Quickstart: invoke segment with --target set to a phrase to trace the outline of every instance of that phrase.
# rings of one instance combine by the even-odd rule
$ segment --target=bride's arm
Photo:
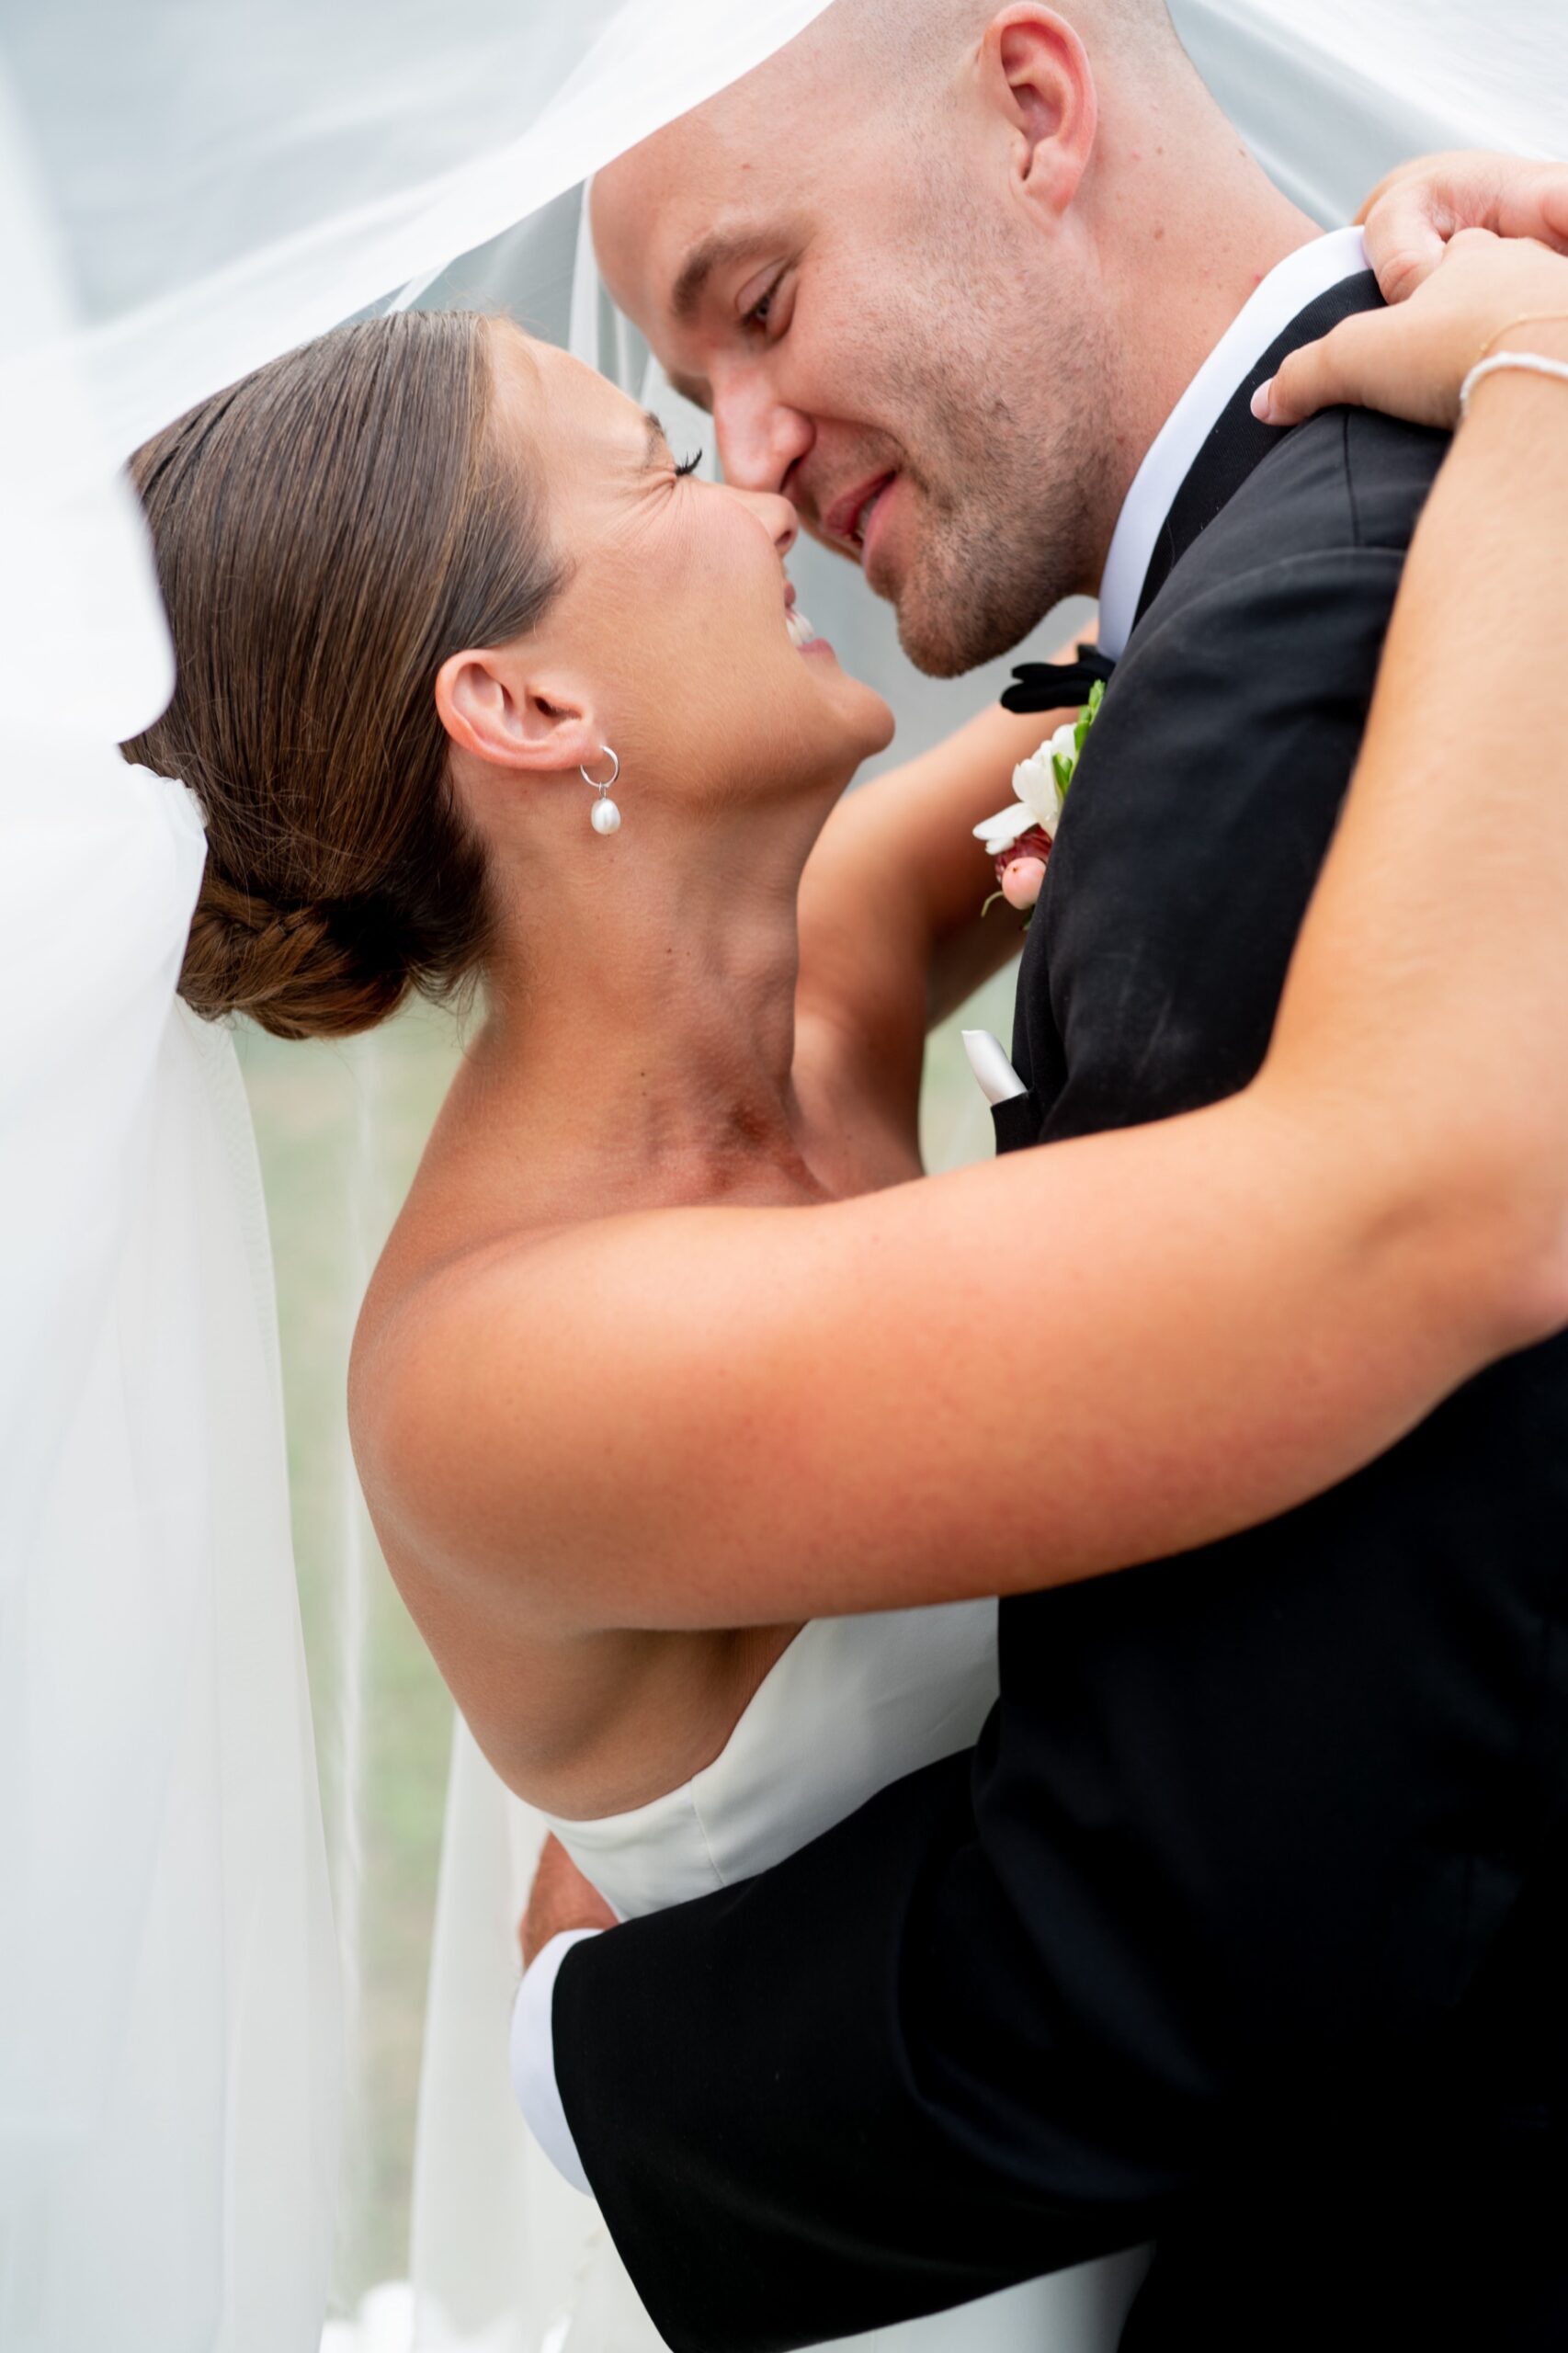
[[[1242,1095],[1190,1117],[1063,1144],[824,1209],[684,1211],[592,1223],[488,1277],[482,1297],[459,1284],[404,1343],[392,1324],[379,1341],[377,1418],[360,1435],[381,1469],[396,1461],[402,1536],[475,1608],[552,1630],[731,1625],[1045,1586],[1189,1546],[1276,1513],[1382,1451],[1461,1379],[1568,1319],[1568,686],[1559,551],[1568,535],[1568,387],[1517,374],[1489,381],[1443,470],[1414,543],[1347,809],[1299,941],[1267,1063]],[[1568,266],[1550,261],[1551,300],[1504,296],[1499,315],[1568,306]],[[1487,705],[1483,795],[1477,785],[1475,676],[1507,681]]]
[[[1013,801],[1012,772],[1071,712],[1015,714],[994,705],[927,752],[850,791],[834,813],[807,864],[800,892],[800,978],[796,1004],[802,1054],[813,1051],[810,1024],[818,1021],[858,1097],[880,1102],[888,1117],[915,1135],[925,1035],[1019,951],[1023,918],[1000,899],[982,915],[996,888],[994,866],[971,829]],[[1053,658],[1065,659],[1088,631],[1081,628]]]

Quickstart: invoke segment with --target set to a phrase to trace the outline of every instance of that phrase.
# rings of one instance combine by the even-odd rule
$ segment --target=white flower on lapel
[[[1036,826],[1053,842],[1065,796],[1054,763],[1058,758],[1070,767],[1074,757],[1075,722],[1066,722],[1033,754],[1017,766],[1011,778],[1017,802],[973,828],[989,856],[999,857]]]
[[[1085,706],[1074,721],[1065,722],[1036,751],[1014,768],[1012,780],[1017,801],[973,828],[973,834],[994,862],[1001,896],[1020,912],[1031,909],[1037,902],[1068,791],[1083,746],[1104,699],[1104,683],[1096,683]]]

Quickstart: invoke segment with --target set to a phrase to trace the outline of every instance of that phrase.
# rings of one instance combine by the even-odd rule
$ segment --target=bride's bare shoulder
[[[349,1368],[349,1417],[356,1446],[374,1461],[377,1436],[387,1419],[432,1404],[459,1360],[471,1368],[486,1355],[501,1323],[509,1332],[531,1322],[530,1302],[558,1296],[560,1260],[567,1256],[590,1281],[596,1257],[594,1222],[461,1222],[429,1214],[413,1201],[400,1217],[377,1264],[358,1320]],[[556,1344],[571,1344],[557,1317],[553,1325],[542,1320],[533,1336],[541,1358]]]
[[[602,1247],[592,1224],[518,1231],[446,1247],[417,1215],[391,1243],[365,1302],[350,1371],[350,1419],[361,1479],[387,1565],[480,1745],[502,1778],[530,1802],[574,1818],[622,1811],[657,1797],[712,1761],[756,1685],[794,1629],[657,1631],[625,1624],[604,1609],[586,1580],[561,1574],[551,1547],[529,1540],[529,1461],[541,1444],[540,1397],[572,1382],[584,1332],[561,1313],[562,1282],[594,1284],[602,1269]]]
[[[509,1319],[524,1310],[538,1275],[563,1245],[581,1250],[579,1207],[585,1194],[582,1172],[541,1165],[541,1155],[518,1150],[509,1130],[489,1114],[484,1091],[467,1064],[460,1070],[425,1147],[414,1180],[378,1259],[358,1318],[350,1366],[350,1423],[356,1444],[374,1464],[377,1438],[390,1411],[431,1403],[429,1392],[453,1358],[482,1350],[500,1312]]]

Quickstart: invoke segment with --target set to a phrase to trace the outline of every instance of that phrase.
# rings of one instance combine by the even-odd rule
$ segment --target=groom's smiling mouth
[[[874,551],[879,517],[883,510],[887,494],[899,478],[896,472],[889,472],[862,482],[834,503],[824,518],[825,534],[867,566]]]

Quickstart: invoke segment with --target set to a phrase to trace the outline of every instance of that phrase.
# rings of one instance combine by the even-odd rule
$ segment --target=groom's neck
[[[1131,115],[1108,126],[1097,197],[1096,241],[1105,264],[1107,347],[1114,355],[1108,403],[1108,475],[1112,484],[1101,562],[1133,477],[1177,402],[1266,276],[1286,256],[1321,233],[1317,224],[1273,187],[1206,93],[1196,120],[1175,125]]]

